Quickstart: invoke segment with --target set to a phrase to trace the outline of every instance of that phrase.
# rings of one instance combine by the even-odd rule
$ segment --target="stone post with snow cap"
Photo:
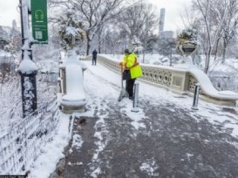
[[[61,94],[62,96],[60,100],[60,104],[63,112],[66,113],[81,112],[85,112],[86,98],[83,85],[83,71],[85,71],[87,67],[86,66],[86,65],[77,59],[77,55],[76,54],[75,49],[70,49],[65,55],[62,63],[60,68],[61,72],[61,80],[63,87],[63,91]]]

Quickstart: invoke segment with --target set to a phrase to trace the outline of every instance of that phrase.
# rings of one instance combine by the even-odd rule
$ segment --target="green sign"
[[[32,28],[33,38],[40,43],[48,43],[48,35],[47,10],[47,0],[31,0],[31,8],[32,24]]]

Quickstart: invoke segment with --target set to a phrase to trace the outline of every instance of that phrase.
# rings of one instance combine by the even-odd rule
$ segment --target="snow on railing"
[[[216,90],[212,85],[210,80],[207,75],[195,68],[177,68],[166,66],[161,66],[146,64],[141,64],[143,76],[139,79],[150,84],[159,85],[157,86],[162,87],[168,89],[177,93],[186,94],[192,96],[194,92],[195,87],[197,83],[200,83],[201,89],[201,93],[200,98],[209,102],[222,105],[231,106],[236,106],[238,99],[238,94],[230,91],[225,92]],[[99,63],[103,65],[107,68],[115,72],[120,73],[120,69],[118,65],[119,61],[100,55],[98,55]],[[84,60],[91,60],[91,56],[87,56]]]
[[[54,103],[50,105],[46,104],[44,105],[31,115],[23,119],[19,117],[18,123],[12,127],[9,131],[0,136],[0,175],[17,175],[15,174],[23,175],[27,172],[32,164],[40,154],[42,149],[46,143],[52,139],[58,125],[58,109],[55,97],[54,100],[48,103]]]

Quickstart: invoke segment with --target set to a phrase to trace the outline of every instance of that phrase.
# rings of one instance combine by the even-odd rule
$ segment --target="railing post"
[[[198,110],[197,106],[198,106],[199,92],[200,88],[200,84],[198,83],[195,85],[194,96],[192,109],[194,110]]]
[[[138,104],[139,92],[139,83],[136,82],[134,85],[134,89],[133,93],[134,91],[133,105],[133,109],[130,111],[135,112],[139,112],[138,108]]]

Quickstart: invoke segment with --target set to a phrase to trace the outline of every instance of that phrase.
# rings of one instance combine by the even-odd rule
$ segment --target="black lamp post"
[[[22,60],[20,64],[19,69],[18,71],[21,77],[22,98],[23,118],[33,113],[37,110],[37,96],[36,79],[37,69],[35,64],[32,60],[32,53],[29,34],[29,21],[28,19],[29,13],[27,0],[19,0],[20,4],[21,22],[22,44]]]

